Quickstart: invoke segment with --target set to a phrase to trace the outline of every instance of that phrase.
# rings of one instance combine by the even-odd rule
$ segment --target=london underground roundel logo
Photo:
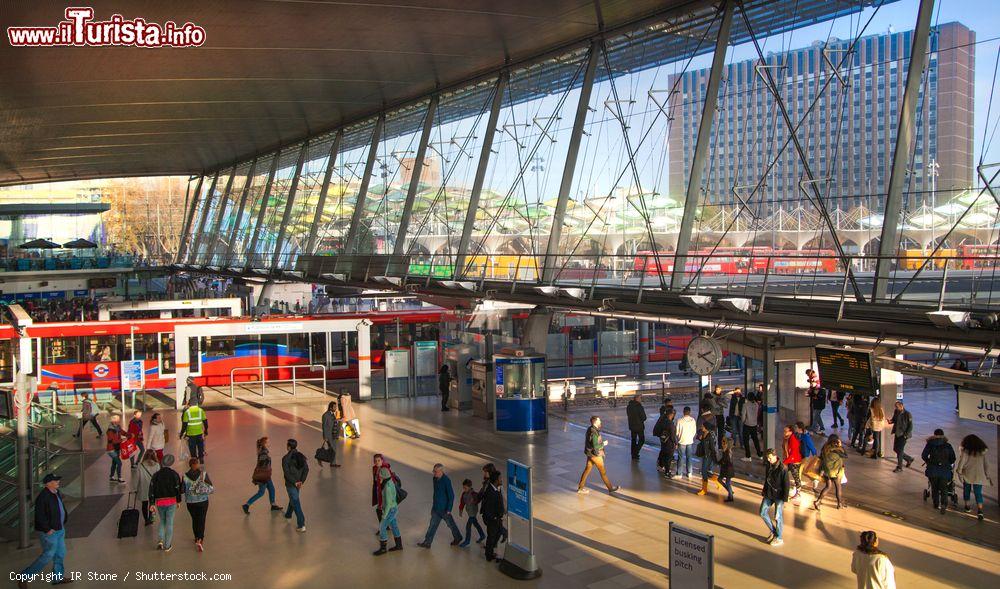
[[[95,366],[93,370],[93,373],[96,377],[101,378],[108,376],[110,372],[109,367],[105,364],[102,363]]]

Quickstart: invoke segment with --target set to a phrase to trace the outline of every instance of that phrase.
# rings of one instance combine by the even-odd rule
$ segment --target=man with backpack
[[[306,456],[297,450],[297,440],[290,438],[287,442],[287,453],[282,458],[282,468],[286,489],[289,499],[289,503],[284,514],[285,519],[290,520],[294,511],[296,518],[297,532],[306,532],[305,520],[300,500],[300,490],[308,475],[309,470]]]
[[[893,449],[897,457],[897,465],[893,472],[902,472],[904,461],[906,467],[909,468],[914,459],[904,452],[907,441],[912,437],[913,424],[912,415],[905,407],[902,401],[896,401],[893,415],[888,422],[893,426],[891,432],[893,436]]]
[[[921,456],[926,465],[925,475],[928,479],[934,508],[939,510],[942,515],[946,512],[949,492],[953,476],[953,466],[956,460],[956,453],[945,436],[943,430],[939,428],[934,430],[934,435],[928,438]]]

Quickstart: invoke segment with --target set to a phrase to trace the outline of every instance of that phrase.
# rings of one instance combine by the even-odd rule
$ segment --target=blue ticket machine
[[[528,349],[505,349],[494,356],[495,405],[494,418],[496,431],[510,433],[530,433],[547,431],[545,375],[545,356]]]

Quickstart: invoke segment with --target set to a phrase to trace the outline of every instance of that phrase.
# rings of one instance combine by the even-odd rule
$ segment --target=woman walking
[[[860,543],[853,555],[851,569],[856,576],[858,589],[895,589],[894,568],[887,555],[878,549],[878,538],[875,531],[865,531],[860,534]]]
[[[376,510],[381,513],[379,531],[380,547],[373,554],[377,556],[384,554],[389,551],[398,551],[402,549],[401,535],[397,523],[398,504],[397,499],[397,489],[393,473],[386,467],[381,467],[377,473],[380,490],[380,501]],[[388,532],[391,528],[395,544],[387,550]]]
[[[183,478],[186,505],[192,520],[192,528],[197,551],[202,553],[205,533],[205,527],[209,505],[209,495],[214,492],[211,480],[208,475],[202,468],[200,461],[196,458],[190,458],[189,463],[189,469]]]
[[[269,439],[266,435],[256,441],[257,458],[254,470],[252,476],[252,484],[257,485],[258,489],[256,493],[248,499],[242,508],[245,514],[249,514],[250,506],[264,495],[266,489],[268,493],[271,511],[279,511],[283,508],[278,506],[275,501],[275,489],[272,479],[272,464],[269,452],[268,443]]]
[[[879,399],[877,398],[872,400],[868,420],[866,424],[867,430],[871,432],[873,442],[872,451],[870,458],[876,460],[882,456],[882,432],[885,428],[886,424],[886,418]],[[862,439],[861,453],[864,454],[866,446],[866,441]]]
[[[733,441],[729,438],[722,439],[722,447],[720,451],[719,468],[719,479],[728,492],[725,502],[734,502],[732,482],[735,472],[733,461]]]
[[[151,449],[144,451],[142,458],[137,467],[134,490],[137,494],[137,500],[141,502],[141,510],[146,526],[153,524],[153,511],[150,507],[150,486],[154,475],[160,468],[160,463],[155,452]]]
[[[168,552],[172,549],[173,527],[177,506],[181,502],[183,489],[183,485],[180,477],[172,467],[174,460],[173,454],[164,456],[161,462],[162,466],[153,476],[150,483],[149,501],[151,510],[155,507],[159,517],[157,549]]]
[[[392,472],[390,463],[384,459],[383,455],[379,453],[373,456],[372,477],[372,506],[375,507],[378,520],[381,525],[385,513],[382,507],[382,489],[380,475],[381,469],[386,469],[395,480],[396,477]],[[376,535],[380,535],[380,531],[376,530]]]
[[[986,457],[987,447],[984,441],[973,433],[965,437],[960,444],[960,454],[955,466],[955,473],[963,485],[964,510],[967,514],[971,511],[969,503],[970,494],[974,494],[978,509],[977,516],[980,521],[984,520],[983,484],[988,482],[992,487],[993,483],[989,476]]]
[[[122,461],[120,457],[120,452],[121,444],[128,438],[128,434],[121,429],[121,419],[119,415],[115,414],[111,416],[109,425],[106,432],[106,451],[111,460],[109,482],[125,483],[122,477]]]
[[[696,455],[701,458],[701,463],[702,485],[696,495],[706,495],[708,491],[708,483],[710,479],[715,483],[717,490],[722,488],[718,476],[712,474],[712,470],[719,464],[719,448],[716,430],[709,428],[709,423],[706,421],[701,423],[701,430],[699,438],[699,445],[696,451]]]
[[[802,460],[799,438],[795,436],[793,427],[789,425],[784,427],[782,445],[784,458],[782,462],[786,467],[791,478],[792,488],[792,493],[790,498],[794,500],[796,505],[798,505],[798,498],[801,488],[801,478],[800,468]]]
[[[846,452],[838,435],[832,434],[820,450],[820,471],[824,481],[824,486],[820,490],[813,504],[814,508],[819,512],[823,496],[833,482],[837,509],[847,508],[842,496],[842,479],[845,469]]]
[[[150,419],[149,434],[147,441],[150,450],[154,451],[158,462],[162,462],[164,449],[168,439],[168,434],[160,414],[158,413],[153,413]]]

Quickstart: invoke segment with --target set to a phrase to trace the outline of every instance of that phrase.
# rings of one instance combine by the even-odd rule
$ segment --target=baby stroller
[[[953,509],[958,509],[958,494],[955,488],[954,476],[948,481],[947,498],[949,498]],[[928,479],[927,486],[923,491],[923,500],[926,502],[931,496],[930,482]]]

